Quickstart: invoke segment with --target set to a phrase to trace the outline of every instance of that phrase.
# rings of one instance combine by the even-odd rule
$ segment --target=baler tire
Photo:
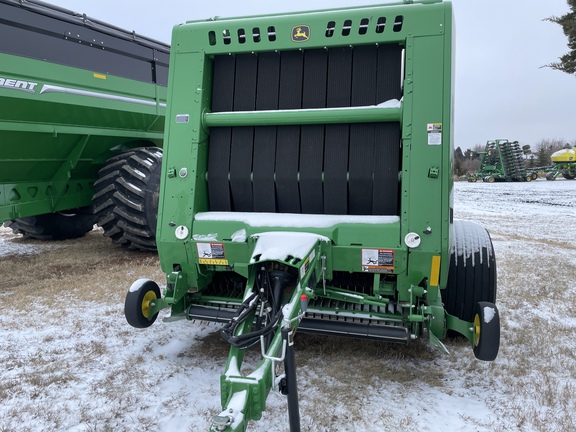
[[[154,281],[141,279],[135,282],[126,295],[124,312],[126,320],[132,327],[140,329],[146,328],[152,325],[158,317],[157,312],[154,316],[149,317],[150,302],[162,297],[158,286]]]
[[[498,309],[493,303],[487,302],[479,302],[475,304],[474,317],[474,334],[473,351],[476,358],[485,361],[493,361],[497,356],[499,350],[500,338],[500,322]]]
[[[108,160],[105,165],[99,172],[99,179],[95,184],[95,193],[93,198],[98,225],[104,229],[104,235],[111,238],[112,242],[123,247],[147,251],[156,251],[156,233],[159,189],[162,154],[162,149],[154,147],[142,147],[122,153]]]
[[[74,210],[63,212],[49,213],[35,216],[25,217],[4,222],[4,226],[11,228],[15,234],[22,234],[24,237],[39,240],[67,240],[82,237],[94,228],[95,218],[92,211],[92,207],[88,206]]]
[[[474,307],[477,302],[484,301],[492,303],[496,303],[497,283],[497,270],[494,249],[491,239],[487,231],[475,223],[461,220],[455,220],[453,226],[454,230],[447,285],[442,294],[446,312],[458,318],[471,323],[474,317]]]

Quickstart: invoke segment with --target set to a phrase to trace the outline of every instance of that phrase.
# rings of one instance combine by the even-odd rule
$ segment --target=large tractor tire
[[[485,302],[496,303],[497,279],[496,261],[492,242],[488,233],[485,229],[472,222],[456,220],[453,225],[454,231],[447,286],[442,294],[446,311],[450,314],[468,322],[474,322],[474,308],[478,302]]]
[[[117,227],[118,218],[114,212],[116,205],[114,197],[116,190],[116,181],[120,175],[120,171],[128,159],[135,154],[135,150],[128,150],[117,155],[107,160],[104,166],[98,171],[98,179],[94,185],[95,192],[93,196],[94,213],[95,213],[98,225],[104,230],[105,236],[109,237],[114,241],[122,237],[121,229]]]
[[[104,235],[111,238],[113,243],[128,248],[151,251],[156,251],[156,234],[159,189],[162,155],[162,150],[155,147],[147,147],[128,151],[111,158],[99,172],[99,179],[95,184],[94,206],[98,225],[104,229]]]
[[[92,230],[95,223],[95,218],[92,211],[92,207],[84,207],[78,209],[62,212],[52,213],[35,216],[25,217],[5,222],[4,225],[12,229],[15,234],[22,234],[24,237],[41,240],[64,240],[78,238],[83,236],[88,232]]]

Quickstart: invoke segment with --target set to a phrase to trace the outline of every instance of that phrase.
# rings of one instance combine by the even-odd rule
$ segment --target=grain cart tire
[[[12,229],[15,234],[21,234],[25,237],[40,240],[62,240],[78,238],[83,236],[88,232],[92,230],[95,223],[95,218],[92,211],[92,207],[85,207],[64,212],[59,212],[21,218],[5,222],[4,225]]]
[[[154,323],[158,316],[157,312],[154,316],[150,317],[150,303],[161,297],[160,289],[156,283],[147,279],[139,279],[133,283],[128,292],[125,301],[125,316],[128,323],[132,326],[140,329],[149,327]]]
[[[117,242],[126,247],[143,250],[156,251],[156,234],[158,207],[158,200],[162,158],[162,150],[158,148],[140,148],[127,161],[120,171],[120,176],[116,182],[117,191],[113,194],[116,201],[114,212],[119,218],[117,226],[123,231],[122,239]]]
[[[120,175],[120,169],[125,165],[127,160],[135,154],[135,150],[129,150],[118,154],[107,160],[103,167],[98,171],[98,179],[94,184],[94,192],[93,199],[94,211],[96,218],[96,222],[104,231],[104,235],[111,238],[114,243],[122,236],[121,229],[117,226],[118,218],[114,212],[116,205],[114,197],[116,190],[116,181]]]
[[[487,231],[478,225],[469,221],[455,220],[453,226],[453,237],[447,286],[442,295],[447,313],[468,322],[472,322],[474,318],[474,308],[476,303],[483,301],[495,303],[497,288],[497,276],[495,255],[491,239]]]
[[[493,303],[487,302],[479,302],[475,304],[474,313],[474,334],[473,351],[476,358],[485,361],[493,361],[497,356],[499,350],[500,338],[500,322],[498,309]]]
[[[129,248],[151,251],[156,251],[156,240],[155,236],[157,221],[158,199],[162,154],[162,150],[155,147],[135,149],[121,154],[109,160],[106,165],[100,172],[100,178],[95,185],[96,192],[94,196],[94,200],[98,216],[98,223],[104,230],[104,235],[111,238],[113,243]]]

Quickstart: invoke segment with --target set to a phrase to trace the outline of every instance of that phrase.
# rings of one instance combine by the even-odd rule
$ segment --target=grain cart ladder
[[[168,280],[162,292],[156,282],[143,278],[133,283],[125,299],[126,320],[137,329],[150,326],[164,307],[172,310],[166,321],[181,319],[222,322],[221,335],[232,345],[220,383],[222,411],[214,417],[211,431],[245,431],[249,421],[261,419],[269,391],[275,387],[287,395],[291,431],[300,430],[294,347],[296,330],[409,344],[420,337],[445,350],[441,340],[450,329],[467,337],[477,358],[493,361],[499,349],[499,318],[496,306],[496,262],[487,230],[469,222],[452,220],[452,4],[427,1],[288,14],[190,22],[174,28],[170,69],[165,152],[162,169],[157,237],[160,262]],[[259,344],[263,359],[252,373],[241,373],[245,349]],[[285,372],[277,377],[275,364],[284,362]]]

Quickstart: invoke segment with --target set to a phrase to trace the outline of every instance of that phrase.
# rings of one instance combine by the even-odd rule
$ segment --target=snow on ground
[[[40,253],[43,251],[51,250],[61,247],[57,243],[37,242],[22,239],[21,236],[13,234],[12,230],[0,224],[0,257],[8,255],[13,255],[18,254],[23,255]]]
[[[371,342],[349,342],[345,339],[299,337],[296,344],[302,430],[328,432],[351,431],[563,431],[576,430],[575,332],[574,281],[567,276],[576,274],[576,256],[572,238],[576,212],[576,181],[523,183],[455,183],[455,218],[474,220],[490,230],[499,266],[499,305],[502,322],[502,344],[498,359],[491,363],[477,362],[467,344],[457,340],[447,340],[450,356],[424,344],[416,349]],[[159,319],[149,330],[135,330],[127,325],[123,316],[123,294],[110,298],[76,299],[74,290],[62,293],[59,308],[47,307],[46,303],[31,304],[25,314],[10,305],[10,296],[2,295],[4,306],[0,321],[2,336],[0,340],[0,431],[207,431],[213,416],[220,412],[219,379],[225,365],[228,347],[217,334],[218,326],[180,321],[166,324]],[[250,431],[282,432],[288,430],[285,396],[271,392],[262,420],[249,424]],[[0,232],[0,259],[43,252],[52,247],[66,247],[22,240],[3,228]],[[257,365],[257,355],[248,353],[246,361],[250,367]],[[88,281],[78,280],[78,290],[86,288]],[[329,355],[330,349],[338,349],[338,355]]]

